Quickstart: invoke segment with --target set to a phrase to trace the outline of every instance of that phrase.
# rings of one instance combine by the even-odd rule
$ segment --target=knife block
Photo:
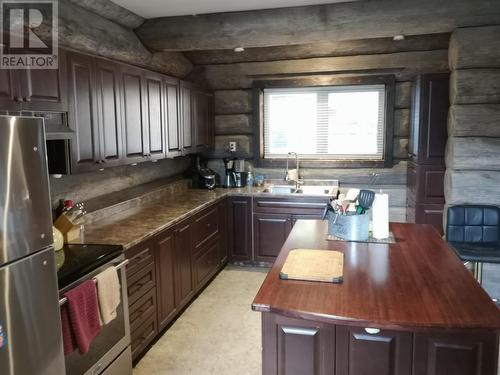
[[[55,227],[60,230],[63,235],[65,243],[68,243],[75,240],[80,239],[81,230],[80,228],[81,226],[74,223],[64,214],[61,214],[57,219],[54,224]]]

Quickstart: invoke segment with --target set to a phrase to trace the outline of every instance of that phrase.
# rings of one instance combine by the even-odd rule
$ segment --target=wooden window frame
[[[382,76],[338,77],[321,77],[321,79],[310,78],[308,79],[290,79],[263,81],[255,81],[252,88],[253,102],[254,151],[254,165],[257,167],[283,168],[287,164],[285,159],[277,159],[263,158],[264,147],[263,130],[264,123],[263,112],[263,90],[266,88],[292,88],[334,86],[384,84],[386,88],[385,93],[385,126],[384,149],[384,156],[382,160],[356,160],[334,159],[330,160],[320,159],[315,160],[307,159],[301,160],[301,167],[310,168],[391,168],[393,165],[393,150],[395,91],[395,77],[392,75],[384,75]]]

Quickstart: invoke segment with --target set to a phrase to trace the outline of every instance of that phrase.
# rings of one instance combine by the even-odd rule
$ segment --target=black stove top
[[[64,253],[64,262],[62,266],[58,271],[58,279],[59,289],[62,289],[77,280],[96,269],[102,265],[108,262],[122,253],[123,249],[121,245],[93,245],[71,244],[66,244],[63,249]]]

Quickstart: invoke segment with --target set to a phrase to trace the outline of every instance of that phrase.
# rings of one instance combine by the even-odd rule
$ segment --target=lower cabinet
[[[226,202],[221,200],[198,214],[189,217],[180,223],[125,251],[125,255],[128,260],[127,271],[128,296],[133,360],[135,361],[147,350],[154,339],[181,313],[182,309],[192,301],[195,296],[225,264],[227,260],[226,215]],[[208,228],[203,234],[195,236],[194,232],[204,225]],[[214,220],[216,224],[208,226],[207,218]],[[195,243],[203,244],[195,250]],[[213,226],[219,228],[214,235]]]
[[[253,217],[255,260],[265,262],[273,262],[278,255],[292,228],[292,219],[291,215],[285,214],[268,214],[256,213]]]
[[[448,333],[444,334],[437,333],[415,334],[414,339],[414,350],[413,375],[445,375],[449,374],[458,375],[493,375],[497,374],[498,341],[497,333],[492,330],[488,333],[462,333],[452,334]]]
[[[305,374],[324,375],[452,375],[497,375],[498,335],[494,330],[478,332],[463,332],[437,331],[419,332],[388,330],[365,327],[359,327],[330,324],[309,320],[291,318],[271,313],[262,313],[262,341],[263,375],[301,375]]]
[[[253,257],[252,246],[252,199],[249,197],[232,197],[228,199],[228,238],[229,256],[231,261],[240,262],[251,262]]]
[[[404,332],[381,330],[371,328],[367,328],[340,326],[336,326],[336,342],[335,353],[337,370],[335,375],[363,375],[367,374],[388,375],[398,374],[399,375],[411,375],[412,351],[412,334],[408,332]]]

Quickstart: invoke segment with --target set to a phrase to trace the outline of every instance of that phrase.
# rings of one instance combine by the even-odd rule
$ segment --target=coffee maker
[[[205,166],[201,166],[200,158],[198,155],[196,158],[195,170],[193,176],[193,185],[199,188],[213,190],[216,186],[216,180],[217,174],[213,171]]]
[[[242,170],[244,167],[244,160],[239,160],[235,158],[229,158],[227,157],[223,159],[225,169],[225,173],[223,181],[223,186],[226,188],[231,188],[235,187],[237,188],[246,186],[246,180],[245,175],[246,173]]]

